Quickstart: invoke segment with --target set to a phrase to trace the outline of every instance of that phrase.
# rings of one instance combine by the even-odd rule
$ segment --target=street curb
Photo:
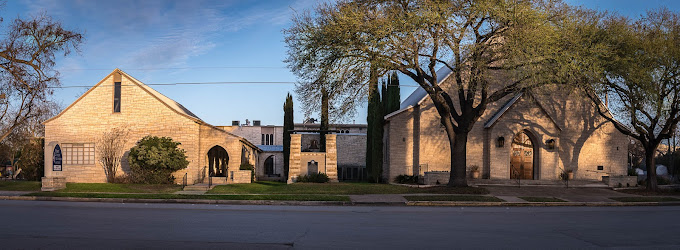
[[[70,197],[58,197],[36,196],[0,196],[0,200],[13,200],[36,201],[59,201],[82,202],[98,202],[121,203],[157,203],[180,204],[211,204],[234,205],[288,205],[311,206],[342,206],[353,205],[352,202],[334,201],[287,201],[265,200],[220,200],[198,199],[144,199],[122,198],[92,198]]]
[[[615,207],[638,206],[680,206],[680,202],[469,202],[447,201],[420,201],[394,202],[360,202],[328,201],[287,201],[265,200],[220,200],[198,199],[144,199],[122,198],[97,198],[63,197],[30,196],[0,196],[0,200],[48,201],[90,202],[127,203],[155,203],[178,204],[208,204],[231,205],[278,205],[301,206],[425,206],[468,207],[572,207],[576,206],[597,207]]]
[[[560,207],[577,206],[600,207],[613,207],[636,206],[680,206],[680,202],[467,202],[445,201],[409,201],[405,204],[408,206],[431,206],[470,207],[499,207],[497,206],[506,207]]]

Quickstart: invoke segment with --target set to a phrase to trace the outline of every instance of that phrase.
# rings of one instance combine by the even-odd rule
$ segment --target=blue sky
[[[283,62],[286,56],[286,49],[281,30],[289,26],[292,13],[312,8],[317,0],[296,0],[250,1],[246,0],[206,1],[195,0],[187,1],[127,1],[80,0],[66,1],[44,0],[21,0],[8,2],[0,12],[5,25],[17,16],[26,17],[43,12],[62,22],[65,27],[84,32],[86,39],[79,53],[58,59],[57,69],[61,72],[61,81],[64,86],[94,85],[115,68],[120,68],[143,82],[150,84],[196,82],[294,82],[295,78]],[[214,125],[229,125],[231,120],[262,120],[263,124],[281,125],[283,120],[282,106],[287,92],[293,93],[294,84],[273,84],[176,85],[170,86],[152,86],[158,91],[182,104],[204,120]],[[663,6],[675,11],[680,10],[680,1],[666,0],[566,0],[571,4],[602,10],[614,11],[632,17],[638,17],[648,9]],[[64,88],[55,91],[55,99],[67,106],[79,97],[88,88]],[[301,122],[304,116],[300,111],[300,101],[295,99],[295,122]],[[354,119],[358,123],[365,123],[366,112],[361,110]],[[402,100],[416,88],[402,87]],[[413,84],[402,80],[402,84]]]

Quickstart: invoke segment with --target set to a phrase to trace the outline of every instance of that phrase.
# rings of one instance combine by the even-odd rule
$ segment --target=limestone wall
[[[256,169],[256,175],[258,178],[258,180],[283,180],[284,176],[284,161],[282,152],[262,152],[259,156],[258,166]],[[280,176],[269,176],[265,175],[265,163],[266,159],[271,156],[273,158],[274,166],[274,174],[278,174]]]
[[[208,161],[208,151],[215,146],[220,146],[226,150],[229,158],[227,169],[227,173],[239,170],[241,163],[241,155],[243,147],[252,148],[235,137],[229,135],[220,129],[207,125],[200,125],[200,151],[201,153],[199,159],[200,168],[196,168],[196,172],[189,172],[190,180],[194,180],[194,183],[198,183],[203,182],[208,173],[209,162]],[[257,166],[257,156],[253,155],[250,162],[253,166]]]
[[[310,173],[308,167],[309,162],[313,160],[318,163],[316,172],[325,172],[328,176],[331,182],[338,182],[337,169],[337,148],[336,144],[337,138],[335,134],[326,134],[326,152],[302,152],[301,142],[302,136],[301,134],[291,134],[291,145],[289,163],[289,174],[287,182],[292,183],[296,181],[299,176],[302,176]]]
[[[628,140],[626,136],[616,130],[613,125],[598,115],[591,102],[577,91],[571,92],[555,87],[547,87],[523,94],[490,128],[484,128],[484,124],[492,118],[498,111],[515,96],[508,96],[498,102],[489,104],[486,111],[478,120],[468,136],[467,155],[467,166],[476,165],[480,167],[483,178],[509,178],[510,149],[513,137],[521,131],[528,131],[537,147],[535,164],[536,178],[541,179],[557,179],[560,172],[564,169],[573,169],[576,179],[589,179],[598,180],[605,175],[622,175],[626,173],[627,146]],[[386,157],[384,175],[391,181],[399,174],[417,174],[426,171],[450,171],[450,149],[447,136],[431,100],[427,97],[419,106],[413,107],[391,117],[386,125]],[[545,142],[553,138],[556,142],[556,149],[547,149]],[[501,136],[505,138],[505,147],[500,148],[496,146],[496,139]]]
[[[51,153],[56,143],[93,143],[104,133],[116,127],[130,129],[129,140],[124,146],[129,149],[134,146],[137,141],[146,135],[167,136],[181,143],[180,147],[185,150],[189,164],[188,168],[175,174],[176,178],[180,181],[185,171],[191,173],[197,172],[200,166],[199,137],[199,124],[171,109],[126,77],[122,76],[121,99],[121,112],[113,113],[113,87],[114,83],[113,74],[108,76],[98,85],[90,90],[71,106],[55,118],[45,123],[45,139],[46,145],[45,173],[46,177],[58,176],[65,177],[67,182],[105,182],[106,178],[102,166],[98,163],[83,165],[63,165],[63,171],[53,173],[51,164],[52,160]],[[122,172],[129,172],[129,167],[124,160]],[[99,157],[95,149],[95,160]]]
[[[337,142],[338,166],[343,167],[365,167],[366,161],[366,134],[337,134]]]

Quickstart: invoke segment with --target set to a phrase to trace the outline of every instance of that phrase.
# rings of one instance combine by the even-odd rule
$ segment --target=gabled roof
[[[169,98],[152,88],[126,73],[119,69],[116,69],[116,70],[141,87],[164,104],[178,113],[202,121],[199,117],[179,103]]]
[[[419,87],[407,97],[400,105],[400,109],[384,116],[384,119],[389,119],[389,118],[418,105],[424,101],[428,96],[427,92],[421,87]],[[440,84],[450,76],[452,72],[452,70],[445,66],[436,71],[437,77],[437,83]]]
[[[207,123],[201,120],[199,117],[179,103],[169,98],[121,70],[117,68],[109,74],[82,95],[75,101],[55,116],[41,123],[45,124],[59,117],[68,110],[92,91],[104,83],[106,79],[117,73],[121,74],[122,77],[126,77],[130,81],[144,90],[153,97],[175,112],[199,124],[208,126],[215,129],[237,138],[241,141],[253,148],[261,152],[261,149],[243,137],[231,133]]]
[[[44,124],[59,117],[86,96],[92,91],[104,83],[107,78],[112,77],[113,74],[118,73],[123,77],[125,77],[138,86],[145,90],[146,92],[166,106],[177,113],[190,119],[200,124],[207,124],[200,119],[200,118],[180,104],[173,100],[163,95],[140,81],[129,75],[120,69],[117,68],[114,70],[82,95],[75,101],[55,116],[43,122]]]
[[[523,91],[518,93],[497,111],[484,125],[485,129],[492,127],[498,120],[501,117],[522,97],[525,93],[530,96],[533,101],[541,110],[548,118],[554,125],[557,129],[561,131],[561,128],[544,108],[536,98],[529,91]]]

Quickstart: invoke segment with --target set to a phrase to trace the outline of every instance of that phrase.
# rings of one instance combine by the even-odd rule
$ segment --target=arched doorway
[[[534,179],[536,167],[534,163],[535,153],[534,151],[535,145],[527,131],[522,131],[513,138],[511,149],[510,176],[511,179]]]
[[[265,175],[270,176],[275,174],[274,171],[274,156],[272,155],[265,159],[264,166]]]
[[[209,176],[214,177],[212,176],[227,177],[227,174],[229,158],[228,154],[226,150],[220,146],[214,146],[209,150],[207,155],[209,164]]]

